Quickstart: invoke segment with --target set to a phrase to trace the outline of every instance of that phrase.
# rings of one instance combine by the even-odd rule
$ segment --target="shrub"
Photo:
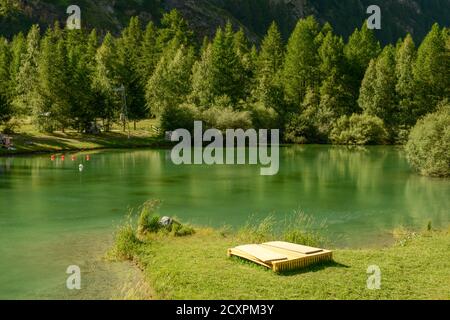
[[[144,235],[149,232],[157,232],[159,229],[159,222],[160,218],[159,215],[155,214],[156,210],[158,210],[160,206],[160,201],[154,200],[145,202],[142,206],[138,221],[138,235]]]
[[[205,122],[207,127],[218,129],[223,131],[227,129],[242,129],[246,130],[252,128],[253,126],[250,112],[244,111],[236,111],[229,107],[225,108],[213,107],[203,112],[202,116],[202,120]]]
[[[261,104],[255,104],[250,107],[251,120],[253,125],[256,130],[263,129],[275,129],[279,128],[280,122],[280,118],[276,111],[272,108],[268,108]]]
[[[167,108],[162,112],[160,120],[162,132],[171,131],[178,129],[186,129],[190,131],[193,131],[194,121],[199,118],[200,112],[195,105],[187,104],[182,104],[177,106]]]
[[[442,106],[437,112],[430,114],[419,120],[411,132],[406,147],[407,158],[410,163],[420,174],[429,176],[446,177],[450,177],[450,106],[449,104]]]
[[[114,247],[110,253],[113,259],[126,260],[131,260],[136,252],[136,251],[141,243],[136,236],[131,219],[131,216],[129,216],[127,222],[123,226],[119,227],[115,235]]]
[[[330,139],[334,144],[351,145],[365,145],[382,144],[386,143],[388,136],[387,130],[385,129],[383,121],[378,117],[365,114],[353,114],[351,117],[343,116],[337,120],[330,134]]]
[[[307,114],[303,113],[304,114],[293,114],[289,116],[291,118],[287,122],[285,126],[284,137],[284,141],[289,142],[287,143],[302,144],[316,142],[318,135],[317,127],[315,126],[313,118],[309,117]]]

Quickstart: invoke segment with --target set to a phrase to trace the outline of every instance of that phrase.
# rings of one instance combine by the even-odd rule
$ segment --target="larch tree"
[[[26,49],[20,60],[20,66],[14,80],[15,84],[15,89],[13,101],[12,103],[16,113],[20,115],[31,115],[33,110],[39,107],[41,101],[39,93],[39,86],[38,63],[40,44],[40,31],[39,26],[33,25],[27,36],[26,43]]]
[[[418,50],[416,62],[414,66],[414,76],[417,83],[417,98],[419,115],[423,115],[435,111],[437,105],[442,99],[450,97],[450,78],[449,74],[450,58],[444,30],[441,30],[438,24],[434,24],[431,30],[423,41]]]
[[[283,68],[282,79],[287,102],[297,108],[301,105],[306,94],[309,88],[317,88],[320,84],[318,49],[316,38],[319,32],[319,26],[314,17],[311,16],[306,19],[300,20],[289,39]]]
[[[413,38],[409,33],[402,42],[401,41],[397,47],[396,58],[396,93],[398,97],[399,115],[399,124],[402,125],[413,126],[416,122],[420,115],[417,109],[415,99],[416,89],[416,83],[414,77],[413,68],[416,57],[416,50]]]
[[[283,103],[283,94],[280,82],[280,70],[282,69],[284,57],[284,48],[281,34],[275,21],[270,27],[265,37],[262,42],[260,52],[257,60],[256,83],[256,99],[265,106],[277,109],[281,107]]]
[[[399,117],[398,102],[396,93],[395,50],[393,46],[389,45],[384,48],[384,49],[374,65],[371,63],[363,81],[359,103],[364,112],[370,115],[379,117],[390,127],[397,125]]]

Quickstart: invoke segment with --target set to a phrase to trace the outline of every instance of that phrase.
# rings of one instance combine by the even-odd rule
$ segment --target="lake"
[[[260,166],[243,165],[235,166],[175,165],[170,161],[170,150],[116,150],[74,154],[76,158],[72,162],[72,154],[66,154],[64,162],[58,155],[53,162],[50,155],[4,158],[0,159],[0,299],[29,298],[108,298],[115,294],[128,279],[135,276],[129,265],[108,263],[103,260],[103,255],[111,243],[111,235],[124,218],[128,209],[137,206],[150,199],[163,200],[161,214],[179,217],[182,221],[217,227],[228,225],[238,228],[251,219],[256,220],[271,215],[285,217],[299,209],[317,220],[327,224],[327,238],[337,247],[358,247],[381,246],[391,242],[391,231],[400,226],[423,229],[431,220],[433,227],[447,227],[450,223],[450,179],[437,179],[418,176],[410,169],[402,149],[397,147],[380,147],[354,148],[312,145],[280,148],[280,172],[274,176],[260,176]],[[65,282],[68,276],[65,272],[69,265],[79,265],[83,270],[82,292],[68,292]],[[84,171],[79,171],[79,164],[84,164]]]

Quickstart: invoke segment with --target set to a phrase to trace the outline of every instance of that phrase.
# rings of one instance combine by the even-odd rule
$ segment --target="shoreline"
[[[170,147],[171,143],[159,137],[153,136],[145,132],[133,132],[129,139],[127,133],[119,132],[114,132],[104,133],[97,135],[89,135],[70,132],[71,133],[41,134],[34,134],[20,133],[8,135],[13,138],[13,141],[15,150],[8,150],[0,147],[0,158],[8,157],[41,155],[55,153],[92,151],[122,149],[166,148]]]
[[[10,135],[13,139],[15,150],[8,150],[0,147],[0,158],[8,157],[42,155],[54,153],[92,151],[105,150],[124,149],[167,148],[173,147],[175,143],[165,140],[164,138],[151,135],[146,132],[133,131],[129,139],[127,133],[115,131],[114,132],[104,133],[97,135],[82,134],[73,132],[67,133],[41,134],[18,133]],[[361,148],[383,146],[388,146],[401,148],[403,145],[343,145],[321,144],[294,144],[282,143],[278,146],[282,148],[294,146],[317,145],[322,145],[353,148],[356,149]]]
[[[335,249],[332,262],[315,265],[283,274],[277,274],[261,266],[236,258],[228,258],[226,254],[227,248],[252,242],[246,236],[210,228],[198,228],[194,235],[182,237],[156,235],[143,242],[127,246],[127,257],[117,261],[132,261],[142,273],[147,284],[153,291],[156,299],[178,300],[193,299],[197,300],[222,299],[242,300],[253,299],[271,300],[348,299],[366,300],[403,299],[449,299],[446,283],[448,264],[441,261],[450,261],[449,251],[445,250],[450,240],[449,230],[420,231],[416,232],[409,231],[399,236],[394,244],[381,248],[353,249]],[[369,290],[366,283],[369,276],[367,272],[368,266],[379,266],[382,273],[381,286],[380,290]],[[354,278],[352,282],[342,280],[350,277]],[[424,253],[417,257],[418,250]],[[177,265],[172,263],[177,256]],[[192,264],[194,257],[196,262]]]

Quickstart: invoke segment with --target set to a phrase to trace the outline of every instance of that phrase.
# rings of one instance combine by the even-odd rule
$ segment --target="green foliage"
[[[0,38],[0,124],[7,123],[11,118],[13,114],[13,110],[10,101],[10,70],[11,56],[7,41],[3,38]]]
[[[287,46],[287,50],[282,73],[282,80],[287,102],[294,106],[300,106],[307,92],[308,88],[314,88],[318,86],[320,77],[318,66],[319,66],[318,49],[316,38],[319,32],[319,25],[313,16],[306,18],[299,21],[290,38]]]
[[[358,101],[360,106],[365,113],[381,118],[388,126],[392,126],[398,123],[398,98],[396,94],[395,51],[392,46],[386,46],[381,54],[376,61],[372,60],[367,71],[361,87],[361,93]]]
[[[236,40],[231,23],[227,23],[225,29],[219,28],[212,42],[202,54],[201,59],[195,65],[193,71],[193,89],[191,99],[198,105],[202,107],[211,107],[218,98],[225,96],[229,98],[234,107],[244,96],[246,83],[246,77],[241,76],[246,73],[241,56],[242,54],[242,46],[236,46],[243,43]]]
[[[403,41],[397,46],[396,59],[396,72],[397,82],[395,90],[398,97],[398,102],[399,112],[398,123],[402,125],[406,125],[413,126],[420,115],[417,109],[415,98],[415,92],[417,90],[413,72],[413,67],[416,57],[416,50],[414,42],[410,34],[408,34]]]
[[[194,60],[193,50],[180,47],[172,57],[170,52],[166,52],[161,58],[152,76],[149,80],[146,89],[147,105],[153,114],[161,117],[161,126],[164,131],[169,131],[181,128],[186,125],[188,121],[193,119],[192,108],[184,107],[179,107],[186,101],[191,88],[190,80],[191,78],[191,71]],[[190,126],[194,125],[192,120]]]
[[[270,108],[274,108],[279,109],[283,102],[282,90],[279,79],[281,69],[283,64],[284,56],[284,50],[281,35],[276,24],[274,22],[269,29],[267,34],[262,43],[259,55],[257,59],[256,84],[256,88],[255,93],[257,101]]]
[[[354,113],[351,117],[343,116],[337,120],[330,135],[330,140],[335,144],[361,145],[380,144],[386,143],[388,136],[382,120],[378,117],[366,114],[359,115]]]
[[[208,127],[214,128],[225,131],[227,129],[242,129],[246,130],[253,127],[252,122],[251,114],[246,111],[237,111],[233,110],[231,106],[225,107],[221,107],[213,107],[204,111],[201,117]]]
[[[203,120],[207,126],[221,129],[236,128],[280,128],[283,141],[297,143],[327,143],[334,125],[341,117],[363,112],[381,118],[389,131],[391,142],[402,142],[419,117],[434,111],[438,102],[449,97],[450,38],[448,30],[435,25],[417,51],[410,35],[395,47],[387,46],[382,50],[373,32],[365,24],[354,32],[346,44],[342,37],[336,35],[330,24],[321,25],[312,17],[299,20],[289,39],[287,46],[283,45],[282,32],[275,22],[270,25],[259,49],[250,42],[245,29],[234,30],[231,22],[218,29],[212,40],[205,38],[199,51],[187,22],[178,11],[172,11],[162,16],[161,24],[149,23],[144,31],[138,17],[132,18],[118,37],[107,32],[100,44],[96,29],[88,34],[79,30],[63,30],[57,25],[47,29],[41,39],[39,26],[33,26],[26,38],[20,33],[10,41],[0,40],[0,121],[9,123],[11,128],[24,117],[33,116],[37,127],[44,131],[69,128],[82,132],[89,131],[98,120],[102,120],[105,131],[109,131],[113,123],[123,119],[126,102],[128,119],[137,120],[152,116],[157,117],[163,132],[183,128],[192,130],[194,120]],[[370,140],[351,143],[376,143]]]
[[[447,101],[445,105],[444,103],[437,112],[430,114],[419,120],[411,132],[406,148],[408,159],[411,165],[421,174],[429,176],[447,177],[450,176],[450,107]]]
[[[148,239],[149,236],[158,234],[167,235],[171,235],[177,237],[182,237],[191,235],[195,233],[195,229],[188,225],[184,225],[174,220],[169,225],[165,226],[161,224],[161,216],[157,212],[160,207],[161,202],[156,200],[148,201],[142,205],[138,220],[137,235],[142,239]]]
[[[33,111],[39,108],[41,102],[39,92],[39,85],[38,62],[40,46],[40,31],[39,27],[35,25],[30,30],[27,36],[25,47],[23,54],[20,58],[21,60],[19,69],[13,80],[15,88],[14,95],[12,103],[16,114],[21,115],[31,115]]]
[[[160,228],[159,220],[160,222],[160,216],[155,213],[159,209],[161,202],[156,200],[152,201],[148,201],[143,204],[141,208],[141,211],[139,215],[137,233],[140,235],[144,235],[149,232],[153,233],[157,232]]]
[[[417,59],[414,65],[414,76],[417,83],[418,93],[417,91],[418,113],[419,116],[435,111],[437,105],[442,99],[450,97],[450,79],[449,75],[450,65],[450,49],[446,44],[447,39],[445,29],[441,30],[439,25],[435,24],[418,49]]]
[[[109,254],[112,258],[119,260],[132,260],[138,249],[141,244],[141,242],[136,236],[134,228],[131,217],[129,214],[126,221],[123,225],[119,227],[115,234],[114,246],[113,247]]]

